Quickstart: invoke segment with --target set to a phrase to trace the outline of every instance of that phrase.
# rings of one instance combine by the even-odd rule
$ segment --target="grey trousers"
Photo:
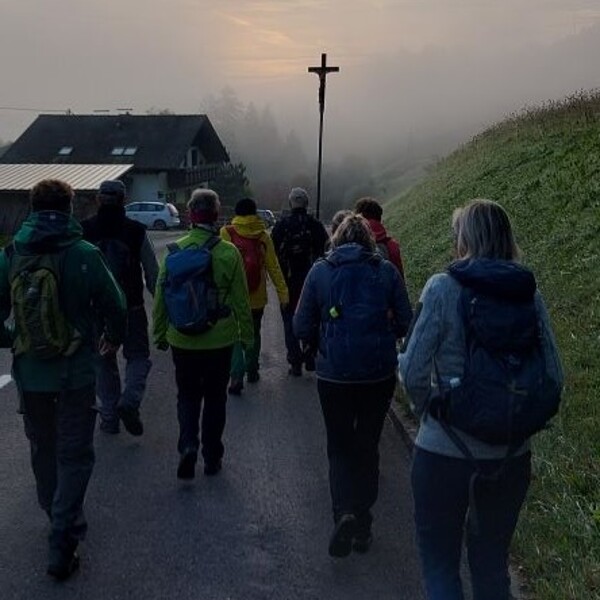
[[[122,387],[120,373],[116,355],[108,355],[99,357],[97,365],[97,393],[100,400],[100,411],[103,422],[118,424],[117,406],[133,409],[139,409],[146,389],[146,381],[151,367],[148,332],[148,322],[144,306],[129,309],[127,331],[123,346],[123,355],[126,361],[124,386]]]
[[[38,500],[41,507],[49,516],[52,526],[50,537],[50,548],[74,548],[85,535],[87,526],[83,513],[84,498],[95,461],[93,439],[96,414],[95,407],[95,389],[92,385],[81,389],[58,392],[21,392],[25,432],[30,443],[31,462],[36,481]]]

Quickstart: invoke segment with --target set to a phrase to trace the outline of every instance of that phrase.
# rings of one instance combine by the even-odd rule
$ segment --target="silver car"
[[[165,230],[180,227],[180,219],[179,214],[175,206],[169,203],[153,202],[134,202],[125,206],[126,216],[143,224],[152,229]]]

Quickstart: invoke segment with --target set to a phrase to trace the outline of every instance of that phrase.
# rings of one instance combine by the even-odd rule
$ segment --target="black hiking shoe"
[[[194,479],[195,475],[195,468],[197,460],[197,451],[193,450],[189,450],[182,454],[178,467],[177,472],[177,478],[184,480],[189,480]]]
[[[356,522],[356,517],[352,514],[343,514],[338,521],[335,526],[331,536],[328,549],[331,557],[345,557],[350,554],[352,547],[352,542],[355,530]]]
[[[221,471],[222,467],[222,462],[219,458],[219,460],[215,462],[205,463],[204,468],[204,474],[207,476],[213,476],[217,474]]]
[[[306,357],[304,362],[305,368],[307,372],[313,372],[316,370],[315,357],[311,355]]]
[[[118,407],[117,412],[126,430],[133,436],[141,436],[144,430],[142,422],[139,415],[139,410],[125,407]]]
[[[247,375],[247,379],[248,383],[257,383],[260,379],[260,375],[258,371],[249,371]]]
[[[120,431],[119,423],[118,418],[116,421],[112,421],[102,420],[99,427],[102,432],[113,435],[119,433]]]
[[[49,563],[47,569],[47,574],[59,581],[63,581],[69,578],[79,567],[80,562],[78,554],[74,550],[67,552],[57,549],[51,550]]]
[[[291,366],[288,373],[295,377],[299,377],[302,376],[302,367],[301,363],[293,363],[295,364],[291,364]]]
[[[228,388],[228,393],[231,395],[240,396],[242,392],[243,388],[243,380],[239,379],[232,379]]]

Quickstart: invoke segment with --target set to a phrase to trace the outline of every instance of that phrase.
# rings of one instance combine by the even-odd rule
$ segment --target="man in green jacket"
[[[204,333],[188,334],[178,331],[170,320],[165,302],[164,287],[167,274],[164,260],[160,267],[155,295],[153,317],[153,338],[157,348],[165,350],[171,345],[178,391],[177,407],[180,430],[178,445],[180,457],[177,475],[181,479],[194,479],[199,445],[199,423],[202,406],[202,451],[205,475],[214,475],[220,472],[224,450],[222,439],[226,418],[227,387],[233,347],[239,340],[247,349],[253,342],[253,328],[246,277],[241,256],[234,245],[219,238],[216,224],[220,206],[218,195],[213,190],[197,189],[192,194],[188,207],[192,227],[189,233],[175,243],[179,249],[200,248],[209,241],[216,242],[212,250],[212,274],[218,293],[218,304],[226,308],[225,315]]]
[[[38,500],[51,521],[48,573],[58,579],[65,579],[78,567],[77,546],[86,533],[87,526],[83,513],[84,498],[95,460],[93,441],[95,418],[95,358],[98,352],[97,334],[101,335],[99,349],[101,353],[116,352],[125,332],[126,312],[123,294],[105,264],[98,249],[83,240],[81,227],[72,216],[73,189],[61,180],[42,180],[30,192],[31,213],[15,236],[14,241],[0,253],[0,339],[13,342],[13,375],[18,388],[26,433],[31,447],[31,461],[36,481]],[[15,316],[14,329],[6,323],[12,310]],[[50,291],[49,295],[39,294],[40,289]],[[47,274],[54,264],[53,275]]]

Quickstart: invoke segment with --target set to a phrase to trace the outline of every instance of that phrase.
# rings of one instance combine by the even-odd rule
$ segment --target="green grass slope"
[[[513,552],[523,566],[535,598],[553,600],[585,600],[600,597],[600,94],[588,93],[514,117],[488,130],[441,162],[422,183],[386,206],[386,225],[401,242],[411,294],[415,300],[429,275],[445,267],[451,257],[451,236],[450,221],[453,208],[479,196],[499,201],[510,214],[525,261],[536,273],[538,284],[548,304],[566,372],[566,390],[561,411],[552,429],[537,436],[534,443],[534,476],[528,500],[521,517]]]

